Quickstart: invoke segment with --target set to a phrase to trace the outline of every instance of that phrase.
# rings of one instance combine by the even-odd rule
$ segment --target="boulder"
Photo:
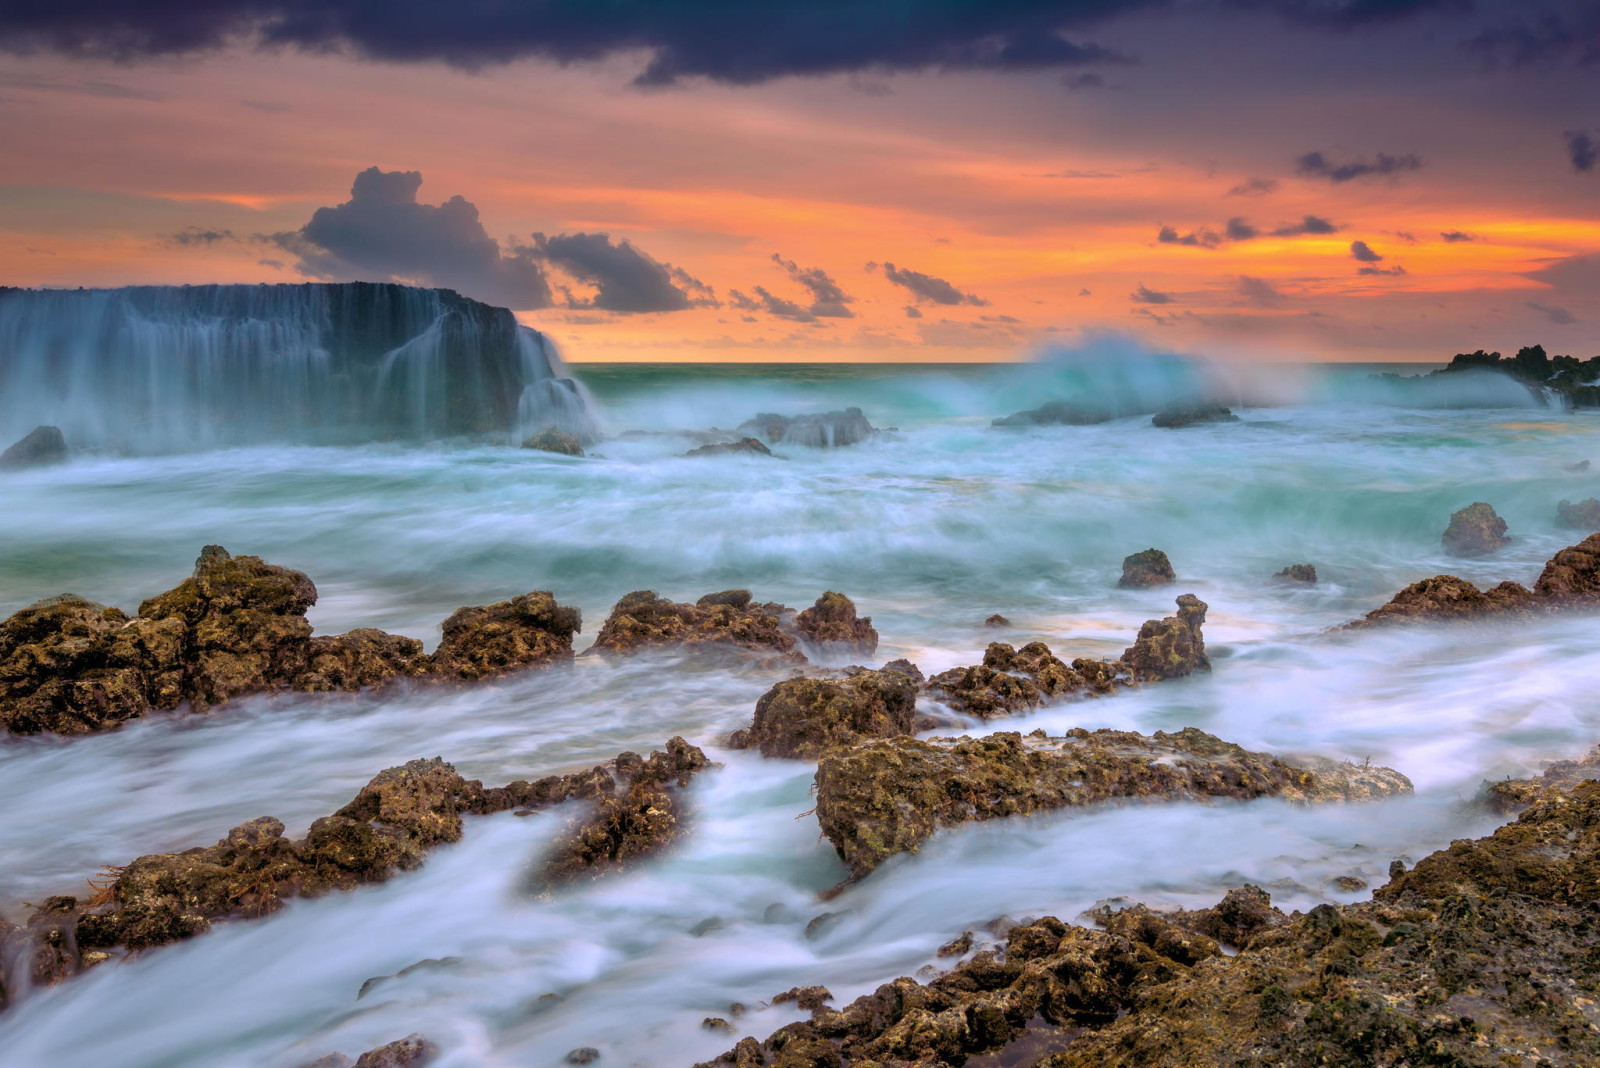
[[[1130,555],[1124,559],[1118,586],[1122,588],[1147,588],[1174,582],[1176,577],[1168,557],[1160,550],[1151,548]]]
[[[860,408],[852,407],[845,410],[789,417],[770,413],[762,413],[740,424],[735,433],[760,438],[771,444],[786,444],[817,448],[842,447],[858,443],[879,432],[866,418]]]
[[[1228,408],[1214,401],[1201,401],[1169,406],[1157,412],[1152,418],[1152,425],[1163,428],[1178,428],[1198,424],[1235,422],[1240,420]]]
[[[1275,584],[1284,585],[1316,585],[1319,577],[1313,564],[1293,564],[1284,568],[1272,576],[1272,580]]]
[[[777,656],[801,664],[806,658],[796,650],[796,640],[780,626],[781,617],[788,610],[777,604],[751,602],[747,591],[727,591],[704,598],[695,604],[673,602],[659,596],[653,591],[634,591],[619,600],[601,628],[589,652],[604,654],[629,653],[654,646],[707,651],[744,651]]]
[[[29,734],[50,731],[66,734],[80,734],[100,730],[145,714],[152,706],[153,677],[163,665],[178,669],[177,642],[170,642],[160,663],[133,655],[127,635],[129,619],[122,611],[69,594],[38,601],[0,623],[0,722],[12,733]],[[147,634],[153,647],[162,633]]]
[[[1205,651],[1202,628],[1209,607],[1191,593],[1177,597],[1177,615],[1144,623],[1134,645],[1125,650],[1120,660],[1135,681],[1144,682],[1182,677],[1200,671],[1210,671],[1210,663]]]
[[[422,1068],[436,1058],[439,1051],[436,1045],[419,1032],[364,1053],[356,1060],[354,1068]]]
[[[521,445],[522,448],[578,457],[585,456],[580,440],[572,434],[553,428],[548,428],[524,440]]]
[[[895,853],[916,851],[937,829],[969,822],[1121,799],[1188,800],[1217,797],[1244,800],[1271,795],[1296,803],[1365,800],[1411,792],[1410,781],[1391,769],[1315,760],[1292,761],[1246,750],[1189,727],[1183,731],[1145,736],[1130,732],[1073,730],[1059,738],[1003,732],[982,738],[882,739],[824,753],[816,776],[817,816],[822,830],[855,880],[864,877]]]
[[[1010,620],[1002,614],[994,613],[985,618],[984,623],[985,627],[999,628],[1010,627],[1012,624]]]
[[[1563,528],[1578,529],[1591,532],[1600,531],[1600,500],[1588,498],[1575,504],[1567,500],[1561,500],[1557,505],[1556,525]]]
[[[683,455],[687,457],[701,457],[725,455],[749,455],[772,456],[771,450],[761,441],[753,437],[745,437],[735,442],[722,442],[703,445],[690,450]]]
[[[69,457],[69,451],[61,430],[54,426],[39,426],[0,453],[0,469],[18,469],[45,466],[65,462]]]
[[[829,591],[822,594],[813,606],[800,612],[795,621],[795,628],[803,639],[820,650],[870,657],[876,650],[879,638],[870,617],[858,617],[855,604],[844,594]]]
[[[493,605],[461,608],[442,623],[442,639],[430,662],[431,673],[468,680],[569,660],[573,657],[572,638],[582,627],[578,609],[560,605],[549,591],[536,591]]]
[[[1506,536],[1507,524],[1486,502],[1476,502],[1452,514],[1449,525],[1442,538],[1445,550],[1452,555],[1463,557],[1476,557],[1494,553],[1509,543],[1510,539]]]
[[[898,671],[860,669],[845,678],[817,678],[798,676],[778,683],[758,700],[751,728],[735,732],[728,744],[735,749],[756,748],[766,757],[814,760],[833,747],[853,745],[865,739],[910,735],[914,731],[917,684],[911,677]]]

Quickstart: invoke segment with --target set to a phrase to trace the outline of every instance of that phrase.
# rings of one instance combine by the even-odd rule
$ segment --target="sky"
[[[1437,361],[1478,348],[1600,355],[1600,0],[675,0],[147,0],[13,0],[0,7],[0,285],[51,286],[371,280],[442,286],[506,307],[556,339],[569,360],[1012,361],[1101,330],[1131,333],[1155,349],[1274,360]]]

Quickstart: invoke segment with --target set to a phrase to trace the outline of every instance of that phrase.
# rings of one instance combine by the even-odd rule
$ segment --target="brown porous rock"
[[[1510,543],[1510,539],[1506,536],[1507,524],[1495,511],[1492,506],[1484,502],[1476,502],[1453,513],[1442,539],[1445,550],[1452,555],[1463,557],[1476,557],[1492,554]]]

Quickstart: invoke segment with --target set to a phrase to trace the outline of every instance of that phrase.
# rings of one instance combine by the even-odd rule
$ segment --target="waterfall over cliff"
[[[159,286],[67,291],[0,289],[0,441],[16,437],[39,424],[57,424],[73,446],[149,451],[268,441],[318,443],[393,438],[417,439],[457,435],[492,435],[511,441],[551,424],[587,440],[597,434],[587,401],[542,334],[519,325],[511,313],[444,290],[369,283],[338,284]]]

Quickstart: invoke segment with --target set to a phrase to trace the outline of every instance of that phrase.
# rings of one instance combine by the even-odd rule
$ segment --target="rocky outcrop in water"
[[[802,664],[805,657],[796,650],[796,639],[780,625],[788,609],[776,604],[754,602],[748,590],[735,590],[706,595],[694,604],[668,601],[652,591],[635,591],[624,596],[611,611],[588,652],[606,654],[630,653],[654,646],[705,651],[741,651],[781,657]]]
[[[1600,534],[1594,534],[1577,544],[1561,550],[1550,559],[1531,589],[1507,580],[1485,591],[1457,576],[1439,575],[1411,584],[1385,604],[1347,625],[1347,629],[1400,623],[1480,621],[1590,608],[1600,605]]]
[[[820,761],[816,781],[818,823],[855,880],[866,875],[895,853],[914,852],[938,829],[969,822],[1091,804],[1116,799],[1282,798],[1296,803],[1367,800],[1411,791],[1410,781],[1390,769],[1318,760],[1291,761],[1247,751],[1194,729],[1145,736],[1130,732],[1074,730],[1059,738],[1003,732],[985,738],[885,739],[826,753]]]
[[[1152,418],[1152,425],[1163,428],[1178,428],[1200,424],[1238,422],[1238,417],[1233,414],[1230,409],[1216,402],[1204,401],[1169,406],[1157,412]]]
[[[1459,557],[1473,557],[1489,555],[1509,544],[1510,540],[1506,535],[1507,524],[1495,511],[1492,506],[1484,502],[1476,502],[1453,513],[1442,540],[1446,552]]]
[[[869,657],[876,651],[879,638],[870,617],[859,617],[854,602],[844,594],[829,591],[822,594],[812,606],[800,612],[795,620],[795,628],[802,639],[820,651],[827,653]]]
[[[16,469],[46,466],[67,461],[69,457],[69,450],[61,430],[54,426],[39,426],[0,453],[0,469]]]
[[[909,735],[915,730],[917,679],[898,671],[857,669],[845,678],[819,678],[800,676],[779,682],[757,701],[751,728],[734,732],[728,741],[732,749],[758,749],[763,756],[814,760],[835,747],[852,745],[868,739]]]
[[[1166,554],[1159,549],[1151,548],[1130,555],[1124,559],[1118,586],[1122,588],[1147,588],[1176,582],[1175,573]]]
[[[1563,499],[1557,505],[1556,525],[1560,527],[1590,531],[1600,531],[1600,500],[1589,498],[1575,503]]]
[[[572,434],[553,428],[548,428],[538,434],[523,440],[521,448],[579,457],[586,455],[578,438]]]
[[[1318,576],[1314,565],[1308,564],[1295,564],[1287,566],[1272,576],[1272,581],[1279,585],[1314,585],[1318,583]]]
[[[1061,401],[1052,401],[1033,409],[1021,411],[1007,416],[994,419],[991,425],[995,427],[1016,427],[1070,425],[1076,426],[1103,423],[1115,418],[1115,414],[1108,409],[1092,405]]]
[[[785,444],[816,448],[842,447],[856,444],[879,432],[866,418],[860,408],[851,407],[846,410],[790,417],[769,413],[762,413],[736,427],[737,434],[764,439],[769,445]]]
[[[684,457],[703,457],[729,455],[755,455],[771,457],[773,452],[761,441],[753,437],[746,437],[734,442],[721,442],[702,445],[685,452]]]
[[[425,1036],[418,1032],[404,1038],[366,1052],[354,1061],[342,1053],[334,1053],[305,1064],[299,1068],[423,1068],[437,1057],[439,1051],[437,1046]]]
[[[316,587],[304,573],[210,546],[202,551],[192,576],[171,590],[143,602],[136,616],[71,595],[45,599],[0,622],[0,720],[10,732],[81,734],[104,729],[155,710],[171,710],[186,702],[198,712],[241,695],[290,690],[317,692],[360,689],[406,678],[469,679],[571,659],[571,640],[579,625],[578,611],[558,605],[550,593],[534,592],[497,605],[462,609],[444,622],[444,641],[430,658],[417,640],[366,628],[335,636],[314,637],[304,614],[317,601]]]
[[[54,897],[37,910],[26,929],[0,932],[0,961],[21,955],[32,959],[41,984],[58,981],[110,956],[186,940],[225,920],[259,917],[277,910],[287,899],[353,889],[420,866],[428,850],[461,839],[464,815],[519,809],[525,813],[570,800],[591,800],[597,808],[551,848],[544,870],[546,882],[617,870],[633,859],[655,853],[675,840],[683,815],[679,790],[710,763],[699,749],[675,737],[647,760],[632,752],[585,771],[487,789],[438,758],[414,761],[378,773],[344,808],[313,822],[303,840],[287,839],[282,821],[266,816],[238,825],[212,847],[142,856],[125,866],[108,868],[91,884],[95,892],[90,898]]]

